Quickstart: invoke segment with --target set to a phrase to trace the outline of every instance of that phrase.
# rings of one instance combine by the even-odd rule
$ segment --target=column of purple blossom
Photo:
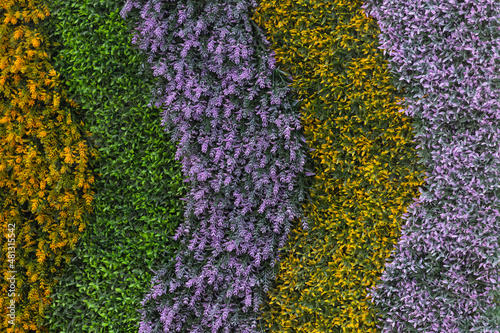
[[[300,133],[300,115],[287,98],[287,82],[276,68],[274,57],[261,30],[254,25],[249,17],[257,4],[248,0],[181,1],[129,0],[120,13],[125,16],[132,11],[138,12],[138,26],[133,41],[150,56],[148,60],[158,80],[154,101],[155,105],[163,108],[163,123],[178,142],[177,158],[181,160],[190,191],[186,199],[185,221],[178,230],[175,238],[180,240],[181,248],[174,263],[155,275],[151,291],[144,299],[139,332],[259,332],[259,307],[275,277],[274,266],[294,219],[301,217],[301,202],[304,197],[303,172],[307,148]]]
[[[378,20],[381,30],[381,47],[391,54],[391,69],[399,80],[399,86],[406,90],[407,114],[414,117],[420,160],[427,168],[426,185],[419,200],[409,207],[401,238],[377,288],[372,291],[373,302],[381,312],[383,332],[500,332],[500,319],[498,308],[500,273],[499,260],[500,208],[500,2],[492,0],[366,0],[365,10]]]

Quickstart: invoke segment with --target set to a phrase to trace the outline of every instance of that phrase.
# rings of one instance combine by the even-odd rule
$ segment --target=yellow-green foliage
[[[76,108],[75,104],[66,98],[57,74],[49,63],[48,44],[42,30],[44,21],[50,14],[44,1],[28,0],[2,0],[0,5],[0,225],[2,229],[0,257],[1,282],[0,287],[0,332],[47,332],[41,325],[41,321],[50,302],[49,296],[65,262],[69,261],[68,250],[73,248],[85,227],[85,217],[91,210],[92,192],[90,186],[94,179],[89,170],[89,159],[96,154],[94,149],[89,149],[88,133],[83,133],[69,107]],[[7,278],[13,275],[8,273],[12,268],[7,260],[9,225],[15,225],[15,264],[16,289],[15,293],[16,321],[14,327],[8,323],[7,308],[9,303]]]
[[[293,87],[302,101],[303,123],[308,144],[316,150],[312,153],[316,166],[316,173],[311,193],[312,199],[304,207],[309,220],[309,230],[296,229],[292,231],[288,247],[284,250],[275,289],[269,293],[270,300],[263,316],[271,332],[376,332],[376,315],[367,298],[368,288],[375,285],[400,233],[402,215],[423,182],[423,174],[417,166],[410,121],[399,109],[397,93],[391,82],[386,60],[378,47],[379,28],[374,20],[366,17],[358,0],[263,0],[253,19],[266,30],[275,50],[279,65],[294,76]]]

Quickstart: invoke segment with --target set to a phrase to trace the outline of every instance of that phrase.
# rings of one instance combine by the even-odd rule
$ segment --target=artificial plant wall
[[[7,296],[11,264],[16,267],[16,332],[137,332],[175,331],[188,332],[456,332],[499,332],[498,282],[499,148],[499,97],[500,3],[491,0],[433,1],[367,0],[365,7],[360,0],[311,0],[285,1],[217,0],[212,1],[106,0],[63,1],[5,0],[0,7],[0,219],[3,229],[0,265],[5,273],[1,291]],[[315,175],[312,186],[305,181],[306,140],[313,149]],[[4,318],[0,327],[6,330],[9,296],[0,298]],[[420,185],[422,194],[405,215],[406,206],[418,197]],[[401,216],[407,216],[400,240]],[[92,201],[95,172],[97,196]],[[301,206],[309,187],[312,196]]]

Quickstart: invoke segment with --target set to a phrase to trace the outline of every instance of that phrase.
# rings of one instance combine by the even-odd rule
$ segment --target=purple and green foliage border
[[[164,109],[162,122],[178,143],[176,157],[180,160],[189,190],[186,200],[185,218],[175,237],[182,243],[176,259],[153,278],[151,291],[144,299],[139,332],[176,331],[205,332],[261,332],[258,319],[260,307],[275,277],[275,262],[278,258],[278,250],[284,245],[293,220],[302,216],[301,203],[305,197],[304,169],[307,148],[301,133],[300,114],[287,97],[288,89],[286,76],[276,68],[274,56],[263,33],[248,17],[257,5],[256,1],[238,0],[199,1],[183,0],[179,1],[129,0],[120,14],[125,17],[132,11],[139,11],[137,30],[133,40],[148,56],[148,62],[159,80],[155,92],[155,105]]]
[[[500,318],[497,313],[499,276],[500,192],[500,2],[492,0],[366,0],[365,11],[379,20],[381,47],[391,54],[391,68],[398,81],[397,85],[406,91],[407,114],[415,119],[415,127],[420,159],[427,169],[426,183],[419,200],[409,207],[405,225],[391,263],[387,265],[380,285],[372,293],[374,303],[380,310],[382,317],[382,332],[499,332]]]

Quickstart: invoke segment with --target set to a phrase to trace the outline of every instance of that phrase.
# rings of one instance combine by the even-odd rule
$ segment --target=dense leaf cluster
[[[407,206],[418,193],[418,186],[422,184],[423,173],[416,167],[416,153],[413,145],[410,119],[400,112],[400,99],[388,72],[387,61],[378,47],[379,29],[375,20],[364,15],[360,0],[310,1],[288,1],[263,0],[255,16],[256,21],[266,29],[272,41],[279,62],[294,78],[293,87],[302,101],[305,134],[316,164],[316,173],[311,191],[312,199],[304,206],[310,230],[294,230],[280,267],[276,287],[269,294],[270,300],[265,316],[269,328],[274,332],[376,332],[376,312],[371,308],[367,293],[376,283],[400,233],[401,217]]]
[[[163,124],[169,128],[178,142],[177,157],[182,160],[182,166],[189,188],[186,203],[185,219],[176,235],[182,244],[175,261],[158,273],[151,291],[145,299],[140,332],[178,331],[183,332],[258,332],[259,307],[275,276],[274,264],[278,256],[278,249],[284,245],[293,219],[301,216],[301,202],[305,194],[301,182],[305,159],[305,147],[300,134],[300,116],[287,98],[287,80],[275,67],[274,54],[269,50],[264,35],[250,19],[249,15],[256,6],[255,2],[246,0],[186,1],[149,1],[128,1],[122,12],[123,16],[136,7],[141,16],[134,40],[149,56],[148,60],[159,82],[155,90],[155,104],[163,107]]]
[[[50,0],[53,16],[50,21],[51,36],[58,44],[54,65],[64,78],[71,96],[80,106],[86,125],[92,132],[101,158],[93,164],[96,174],[94,212],[84,235],[73,253],[73,259],[54,290],[52,307],[47,315],[47,322],[51,332],[137,332],[140,316],[137,310],[149,287],[152,272],[173,257],[176,245],[172,238],[178,223],[182,218],[182,203],[179,199],[184,191],[180,166],[174,159],[175,147],[161,125],[160,109],[147,107],[152,83],[141,70],[146,61],[139,51],[131,47],[131,26],[118,15],[124,2],[95,0],[76,1]]]
[[[425,0],[367,0],[367,12],[380,21],[382,46],[391,56],[391,68],[402,87],[407,88],[406,113],[416,119],[416,138],[420,157],[427,170],[426,185],[418,201],[409,208],[401,238],[394,254],[394,261],[386,266],[381,285],[373,292],[374,301],[383,313],[383,332],[499,332],[500,316],[494,313],[500,280],[500,248],[499,244],[500,226],[500,62],[500,2],[488,0]]]
[[[90,171],[89,159],[97,154],[89,140],[90,133],[83,131],[81,122],[76,118],[76,104],[68,98],[57,73],[51,65],[50,46],[44,26],[50,13],[45,1],[27,0],[1,0],[0,5],[0,224],[1,229],[0,268],[1,273],[0,292],[0,332],[47,332],[47,327],[42,325],[43,317],[51,301],[49,296],[64,266],[71,259],[68,250],[74,247],[86,226],[94,193],[91,188],[94,178]],[[15,301],[15,325],[10,325],[9,308],[11,299]],[[10,291],[11,276],[15,278],[15,288]],[[9,242],[14,236],[16,242]]]

